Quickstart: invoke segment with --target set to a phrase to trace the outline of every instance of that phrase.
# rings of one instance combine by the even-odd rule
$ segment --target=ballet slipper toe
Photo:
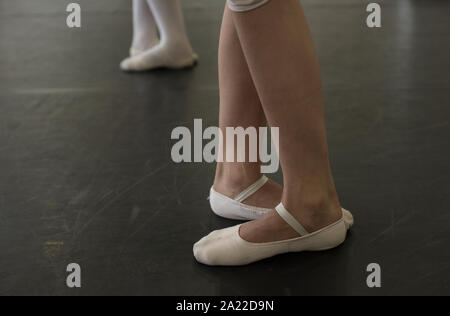
[[[120,66],[121,70],[126,71],[133,71],[136,67],[135,68],[135,63],[133,57],[129,58],[127,58],[121,62]]]
[[[160,66],[155,65],[151,67],[151,66],[147,65],[145,61],[141,58],[141,54],[137,56],[127,58],[121,63],[120,67],[123,71],[128,72],[141,72],[149,70],[154,68],[158,68]]]
[[[233,230],[229,229],[223,229],[221,230],[216,230],[212,232],[208,235],[204,237],[199,241],[195,244],[198,246],[206,246],[204,245],[214,244],[218,241],[222,239],[228,238],[233,234]]]
[[[239,229],[240,225],[216,231],[213,236],[209,235],[203,238],[194,245],[193,251],[195,259],[200,263],[212,266],[230,266],[242,264],[241,251],[236,252],[236,250],[240,250],[236,247],[236,236],[239,236]]]
[[[204,237],[195,244],[194,247],[203,246],[213,243],[217,240],[222,238],[226,235],[219,230],[217,230],[212,232],[211,233]]]

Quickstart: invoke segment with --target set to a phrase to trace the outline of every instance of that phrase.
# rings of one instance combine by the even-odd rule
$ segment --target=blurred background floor
[[[172,128],[179,126],[192,127],[194,118],[202,118],[205,126],[216,126],[218,113],[217,48],[223,0],[183,0],[188,29],[201,63],[195,69],[180,71],[157,71],[140,75],[122,74],[118,67],[120,60],[126,56],[131,38],[130,2],[115,0],[79,0],[83,11],[81,29],[68,29],[65,23],[67,2],[55,0],[0,0],[0,294],[61,295],[307,295],[450,294],[450,18],[450,1],[439,0],[417,1],[409,0],[381,1],[383,16],[382,29],[369,29],[365,24],[366,4],[358,0],[307,0],[303,2],[314,36],[322,67],[331,158],[337,185],[344,206],[354,212],[357,223],[343,247],[327,252],[284,255],[241,268],[212,268],[198,265],[192,257],[192,244],[209,232],[235,223],[213,216],[206,199],[213,178],[214,164],[173,164],[170,157]],[[71,290],[66,287],[66,266],[74,261],[82,267],[82,289]],[[369,289],[366,285],[366,266],[374,261],[382,267],[382,289]]]

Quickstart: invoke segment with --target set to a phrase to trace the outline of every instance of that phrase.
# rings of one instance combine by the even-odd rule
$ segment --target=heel
[[[246,221],[259,219],[271,210],[269,209],[251,206],[239,202],[217,192],[212,188],[211,188],[209,200],[211,209],[213,213],[220,217],[228,219]]]
[[[266,184],[269,179],[265,176],[262,177],[234,198],[230,198],[216,191],[212,187],[210,191],[210,195],[209,199],[211,208],[214,214],[228,219],[248,221],[249,220],[255,220],[260,218],[272,209],[247,205],[243,203],[246,199],[255,193]]]

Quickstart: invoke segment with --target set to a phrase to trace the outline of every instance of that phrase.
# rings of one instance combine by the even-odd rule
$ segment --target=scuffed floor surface
[[[81,29],[67,29],[65,4],[57,0],[0,0],[0,294],[63,295],[123,294],[128,295],[310,295],[450,294],[450,59],[450,1],[379,1],[383,9],[383,28],[374,30],[365,26],[366,10],[359,0],[325,1],[304,1],[305,11],[310,21],[322,67],[331,158],[337,185],[344,206],[354,212],[357,223],[344,246],[328,252],[283,255],[243,268],[210,268],[197,264],[192,256],[192,244],[211,230],[234,224],[211,214],[206,198],[213,178],[214,164],[175,164],[170,159],[172,129],[180,125],[192,128],[194,118],[202,118],[205,126],[218,125],[217,45],[223,1],[199,0],[183,1],[189,33],[201,61],[196,69],[181,71],[158,71],[141,75],[129,75],[119,72],[118,64],[128,51],[131,33],[130,5],[125,0],[79,0],[83,10]],[[66,285],[66,265],[77,262],[82,268],[82,289],[68,289]],[[366,267],[374,261],[382,267],[382,289],[368,289]]]

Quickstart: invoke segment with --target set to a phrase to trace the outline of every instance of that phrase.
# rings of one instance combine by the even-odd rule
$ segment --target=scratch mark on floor
[[[106,209],[112,205],[123,196],[142,183],[150,177],[165,169],[169,164],[170,163],[165,163],[165,164],[149,173],[145,175],[135,182],[123,190],[112,199],[109,202],[96,212],[94,214],[80,229],[77,233],[76,236],[77,236],[81,235],[84,230],[93,222],[95,218],[103,213]]]

